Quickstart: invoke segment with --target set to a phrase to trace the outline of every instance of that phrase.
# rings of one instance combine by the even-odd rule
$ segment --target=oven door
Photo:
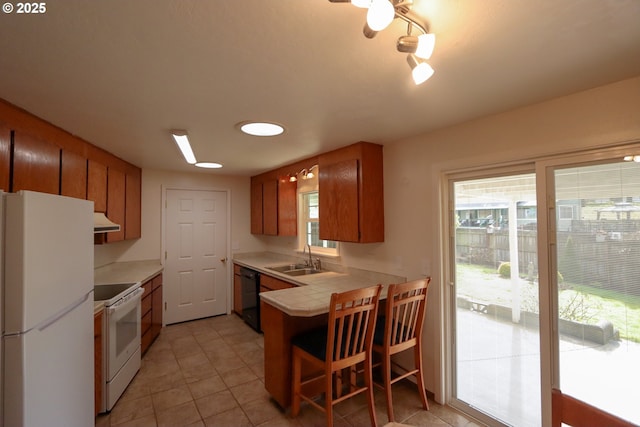
[[[140,288],[124,297],[113,305],[106,308],[107,312],[107,321],[108,325],[107,330],[107,381],[111,380],[118,372],[121,368],[140,346],[141,342],[141,296],[145,289]]]

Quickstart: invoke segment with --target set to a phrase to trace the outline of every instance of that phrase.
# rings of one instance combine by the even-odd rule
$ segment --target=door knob
[[[225,257],[219,260],[223,263],[226,263],[228,259],[229,258]]]

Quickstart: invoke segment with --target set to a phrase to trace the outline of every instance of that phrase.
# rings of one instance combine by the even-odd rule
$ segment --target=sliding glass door
[[[640,382],[640,162],[627,161],[640,153],[640,144],[537,160],[530,168],[452,174],[448,178],[448,258],[446,274],[448,310],[448,403],[492,426],[547,426],[551,419],[551,388],[559,388],[564,393],[640,425],[640,408],[637,389]]]
[[[456,179],[451,182],[453,208],[450,213],[452,222],[454,259],[452,271],[454,291],[452,301],[451,320],[455,337],[452,344],[453,366],[453,397],[456,405],[486,422],[497,421],[504,424],[524,427],[541,425],[540,406],[540,362],[538,312],[536,181],[534,173],[518,173],[477,178]]]
[[[555,205],[549,207],[556,220],[553,242],[555,257],[552,269],[557,271],[557,283],[554,298],[557,333],[555,346],[557,353],[555,384],[563,392],[640,425],[640,410],[638,388],[640,381],[640,163],[624,161],[620,155],[616,160],[587,164],[553,167]]]

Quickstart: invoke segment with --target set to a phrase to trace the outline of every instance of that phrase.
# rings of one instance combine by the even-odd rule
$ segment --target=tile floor
[[[263,336],[252,330],[237,315],[233,314],[167,326],[143,358],[141,369],[111,412],[96,417],[96,427],[225,426],[305,426],[325,426],[325,414],[304,404],[299,416],[293,419],[272,401],[264,388],[263,347]],[[422,410],[414,384],[404,380],[393,386],[396,421],[413,426],[477,426],[454,410],[430,401],[430,412]],[[335,426],[365,426],[370,424],[366,401],[359,395],[336,406]],[[382,390],[376,390],[376,408],[379,426],[388,423]]]

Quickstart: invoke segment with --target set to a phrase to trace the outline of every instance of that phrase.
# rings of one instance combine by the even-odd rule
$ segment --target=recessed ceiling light
[[[195,164],[196,160],[195,156],[190,145],[187,133],[185,130],[172,130],[171,132],[174,139],[188,164]]]
[[[274,136],[282,134],[284,132],[284,128],[278,124],[267,122],[242,122],[237,125],[240,130],[245,133],[250,135],[257,136]]]
[[[199,162],[194,165],[201,168],[206,168],[213,169],[222,168],[222,164],[211,162]]]

